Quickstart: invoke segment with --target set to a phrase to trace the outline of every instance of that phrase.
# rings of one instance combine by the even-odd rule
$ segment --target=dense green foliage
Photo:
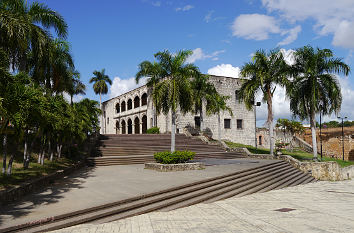
[[[187,151],[176,151],[172,152],[168,151],[163,151],[165,152],[159,152],[154,154],[154,158],[156,161],[156,162],[164,164],[172,164],[185,163],[193,159],[195,155],[195,152]]]
[[[72,152],[98,132],[98,116],[100,112],[97,101],[86,99],[74,104],[72,96],[85,93],[85,86],[80,80],[80,74],[75,69],[74,61],[70,52],[70,44],[64,40],[67,36],[67,24],[59,13],[36,1],[29,3],[24,0],[1,0],[0,5],[0,135],[2,143],[2,173],[11,174],[13,161],[19,159],[14,156],[19,151],[23,152],[23,168],[28,169],[31,161],[33,152],[37,152],[38,163],[45,164],[44,158],[47,157],[51,162],[55,157],[60,158],[63,150],[66,156],[73,156]],[[64,95],[70,96],[71,104],[65,99]],[[8,162],[6,157],[10,155]]]
[[[159,134],[160,132],[160,131],[159,127],[152,127],[148,129],[147,130],[147,134]]]
[[[296,121],[292,120],[284,119],[280,118],[277,120],[276,127],[281,129],[282,130],[287,131],[293,134],[293,135],[297,133],[302,133],[304,132],[304,128],[301,122]]]
[[[338,121],[328,121],[330,122],[325,122],[321,123],[321,126],[324,128],[333,128],[342,127],[342,123]],[[344,127],[349,127],[354,126],[354,121],[344,121],[343,124]],[[319,123],[317,121],[316,127],[319,127]]]

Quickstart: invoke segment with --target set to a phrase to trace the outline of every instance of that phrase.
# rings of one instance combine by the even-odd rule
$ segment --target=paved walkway
[[[40,192],[29,195],[20,201],[4,207],[0,205],[0,229],[3,228],[62,214],[117,201],[158,191],[176,186],[182,185],[209,178],[275,162],[274,160],[233,159],[227,161],[232,164],[220,165],[226,161],[212,159],[208,161],[215,166],[207,166],[205,170],[200,170],[177,172],[160,172],[144,169],[144,165],[126,165],[90,168],[86,168],[58,181],[50,187]]]
[[[343,232],[347,233],[354,232],[354,180],[348,181],[336,182],[319,182],[262,193],[255,194],[239,198],[232,198],[208,204],[200,204],[168,212],[154,212],[109,223],[98,225],[81,225],[57,231],[58,233],[68,232],[72,233],[77,232],[124,232],[145,233],[154,232],[158,233],[167,232],[189,232],[208,232],[212,233],[221,232],[334,232]]]

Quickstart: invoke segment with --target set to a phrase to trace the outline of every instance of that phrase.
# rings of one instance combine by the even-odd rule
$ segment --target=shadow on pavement
[[[4,206],[0,206],[0,226],[7,225],[12,223],[7,222],[9,217],[15,218],[28,215],[34,209],[39,205],[46,205],[58,202],[63,198],[63,194],[73,189],[79,189],[84,187],[85,179],[92,176],[95,169],[94,167],[85,167],[76,171],[72,174],[54,182],[54,183],[49,186],[42,189],[36,192],[25,196],[20,200],[14,203],[8,204]],[[55,215],[55,213],[52,214]]]

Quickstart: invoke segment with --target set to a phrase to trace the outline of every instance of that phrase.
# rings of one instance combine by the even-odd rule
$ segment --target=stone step
[[[239,195],[240,196],[256,192],[262,192],[291,185],[295,185],[314,181],[312,177],[300,172],[288,164],[282,161],[276,161],[276,162],[246,170],[237,172],[192,183],[129,199],[78,211],[58,216],[54,216],[52,221],[45,223],[40,223],[35,221],[31,223],[0,230],[2,232],[18,231],[35,232],[40,232],[53,230],[84,223],[90,223],[95,224],[108,222],[124,218],[157,210],[164,211],[203,202],[225,198],[231,195]]]

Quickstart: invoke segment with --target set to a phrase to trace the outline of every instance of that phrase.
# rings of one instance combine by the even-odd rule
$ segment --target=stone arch
[[[134,108],[136,108],[140,107],[140,100],[139,96],[136,96],[134,99]]]
[[[126,103],[127,102],[123,101],[121,103],[121,112],[127,111],[126,110]]]
[[[119,134],[120,132],[120,123],[118,119],[116,122],[116,134]]]
[[[147,105],[147,93],[144,93],[141,98],[141,104],[142,106]]]
[[[132,134],[133,133],[132,130],[132,126],[133,128],[132,124],[132,120],[129,118],[127,122],[128,124],[128,134]]]
[[[120,113],[120,105],[118,102],[115,106],[116,113]]]
[[[142,118],[142,133],[145,134],[147,133],[147,117],[145,114]]]
[[[131,110],[132,108],[132,100],[130,99],[128,99],[127,104],[127,110]]]
[[[138,116],[136,116],[134,120],[134,134],[140,134],[140,121]]]
[[[126,134],[126,124],[125,120],[122,120],[121,122],[122,134]]]

